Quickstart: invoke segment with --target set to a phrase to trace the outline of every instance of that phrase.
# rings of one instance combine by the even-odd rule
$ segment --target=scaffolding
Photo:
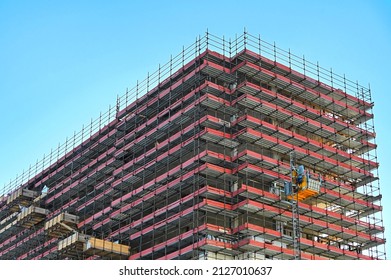
[[[371,90],[360,85],[263,40],[244,31],[242,35],[228,40],[206,33],[155,72],[117,99],[116,105],[103,114],[4,187],[0,194],[0,259],[295,259],[299,255],[301,259],[385,259],[385,243],[372,108]],[[292,204],[284,198],[284,181],[290,181],[290,154],[294,150],[297,163],[322,176],[323,183],[317,192],[296,200],[297,212],[292,213]],[[298,236],[292,238],[295,227]]]

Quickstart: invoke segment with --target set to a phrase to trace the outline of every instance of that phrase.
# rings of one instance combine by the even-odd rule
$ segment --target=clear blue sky
[[[334,72],[365,85],[370,83],[373,97],[381,183],[386,231],[388,238],[387,252],[391,255],[391,189],[390,185],[391,179],[391,96],[390,92],[391,70],[391,1],[263,1],[259,0],[236,1],[230,0],[214,1],[34,1],[0,0],[0,187],[49,152],[73,133],[108,109],[109,104],[114,105],[116,97],[135,85],[137,80],[143,80],[148,73],[157,70],[159,63],[165,64],[171,56],[178,54],[182,48],[194,42],[196,37],[207,30],[216,35],[234,38],[236,33],[241,34],[244,28],[254,35],[260,34],[265,41],[274,42],[282,49],[289,49],[294,53],[316,63],[325,68],[332,68]]]

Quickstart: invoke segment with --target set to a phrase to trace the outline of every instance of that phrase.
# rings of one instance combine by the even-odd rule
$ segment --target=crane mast
[[[291,172],[290,172],[292,188],[292,196],[296,195],[296,199],[290,199],[292,211],[292,229],[293,227],[292,234],[293,241],[294,259],[296,260],[300,260],[301,258],[300,239],[300,218],[299,214],[298,193],[298,187],[294,179],[295,163],[295,155],[293,151],[290,154],[290,160]]]

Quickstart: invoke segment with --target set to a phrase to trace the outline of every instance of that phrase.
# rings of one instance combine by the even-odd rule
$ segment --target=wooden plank
[[[48,235],[52,237],[60,237],[70,233],[72,231],[68,228],[63,226],[62,224],[64,224],[71,228],[75,230],[77,229],[77,223],[79,222],[79,218],[78,216],[67,213],[60,213],[60,214],[56,216],[50,220],[45,223],[45,231],[47,231]]]
[[[38,196],[39,193],[36,191],[34,191],[26,189],[18,189],[9,195],[7,199],[7,204],[19,200],[27,201],[31,201]]]
[[[66,257],[74,257],[78,258],[83,252],[86,241],[89,237],[88,235],[82,234],[81,234],[77,232],[72,235],[68,237],[63,240],[59,241],[58,246],[58,251],[61,256]]]
[[[35,225],[36,225],[41,222],[45,219],[49,212],[49,211],[43,208],[38,207],[34,206],[30,206],[29,208],[23,209],[21,213],[18,214],[17,221],[19,225],[26,228],[30,228]]]
[[[7,198],[7,205],[8,205],[11,212],[16,212],[20,211],[20,207],[22,206],[26,207],[30,206],[32,202],[39,194],[38,192],[26,189],[19,189],[11,193]]]
[[[126,257],[130,255],[130,247],[128,246],[104,240],[91,237],[86,241],[84,252],[90,255],[98,255],[104,257],[117,258]]]

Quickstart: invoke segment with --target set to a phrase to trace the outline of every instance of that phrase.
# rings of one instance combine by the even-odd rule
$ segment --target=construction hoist
[[[311,178],[310,173],[306,171],[303,165],[296,166],[295,162],[296,160],[294,150],[290,154],[290,182],[284,182],[284,189],[287,201],[290,201],[292,210],[292,235],[293,241],[294,259],[301,259],[300,238],[300,222],[299,205],[299,201],[301,201],[317,194],[320,192],[320,188],[322,181],[320,175],[317,180]]]

